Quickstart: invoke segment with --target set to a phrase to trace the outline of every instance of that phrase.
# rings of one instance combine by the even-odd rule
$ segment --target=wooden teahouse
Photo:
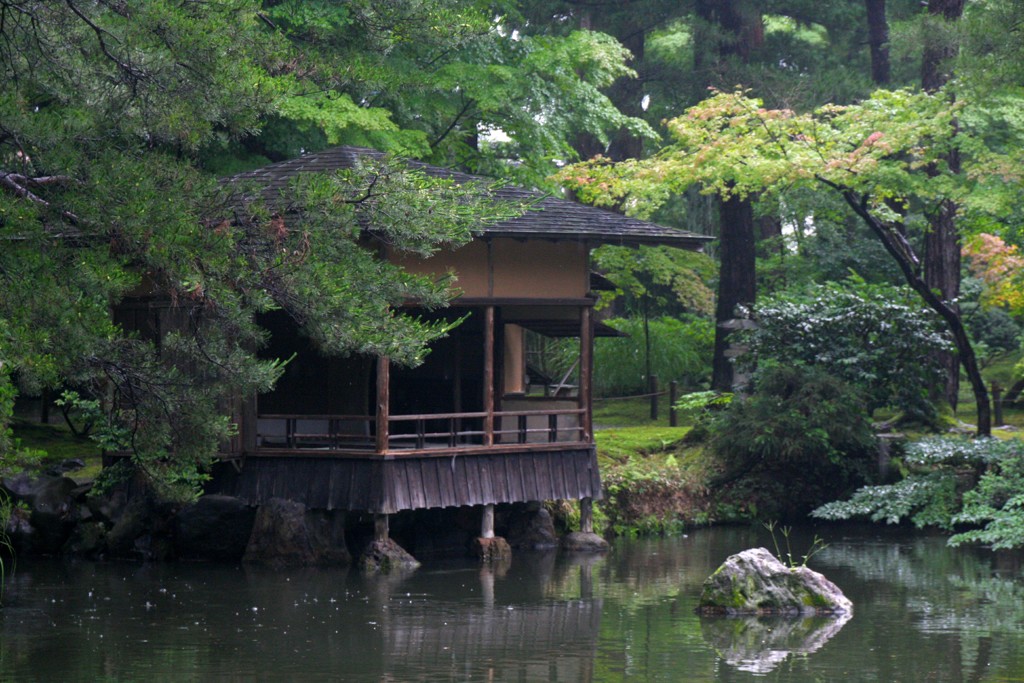
[[[284,316],[265,320],[273,335],[268,353],[280,358],[296,354],[274,391],[254,398],[243,412],[235,452],[228,454],[236,466],[217,479],[220,489],[258,505],[276,497],[300,501],[312,508],[370,512],[381,517],[406,510],[484,505],[483,537],[496,504],[563,499],[580,501],[586,526],[592,501],[601,497],[591,414],[592,354],[594,337],[616,333],[595,320],[589,253],[600,244],[671,246],[698,249],[708,238],[520,188],[508,187],[494,191],[498,199],[536,202],[534,209],[516,218],[484,227],[468,245],[421,260],[383,250],[385,257],[416,273],[440,274],[455,271],[460,294],[440,316],[466,320],[433,346],[425,364],[415,369],[398,368],[383,357],[332,358],[321,356]],[[361,148],[340,147],[271,165],[236,177],[272,190],[286,186],[297,174],[342,170],[381,153]],[[527,375],[526,341],[531,336],[579,339],[575,387],[555,377],[556,386],[537,388],[535,371]],[[430,174],[468,183],[482,179],[423,164],[412,164]]]

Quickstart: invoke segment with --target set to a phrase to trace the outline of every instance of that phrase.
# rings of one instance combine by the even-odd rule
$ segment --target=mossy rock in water
[[[852,612],[852,604],[837,586],[820,574],[806,567],[787,567],[764,548],[753,548],[731,556],[704,582],[697,612],[708,615],[844,614]]]
[[[420,563],[410,554],[402,548],[391,538],[381,540],[374,540],[367,548],[359,559],[359,568],[365,573],[380,573],[384,574],[409,572],[419,567]]]

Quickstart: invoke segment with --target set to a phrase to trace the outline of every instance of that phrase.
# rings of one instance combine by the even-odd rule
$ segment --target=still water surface
[[[298,570],[278,572],[212,565],[22,562],[10,582],[0,612],[0,680],[5,681],[549,681],[1024,681],[1024,587],[1019,560],[976,551],[947,549],[942,538],[879,533],[879,529],[818,528],[830,545],[809,563],[837,583],[855,603],[854,617],[846,621],[815,619],[793,621],[702,619],[693,613],[702,580],[731,552],[772,542],[762,529],[709,529],[678,539],[618,543],[606,558],[518,554],[509,566],[487,571],[474,564],[429,564],[406,577],[367,577],[345,570]],[[792,541],[794,551],[803,552],[810,542],[801,536]]]

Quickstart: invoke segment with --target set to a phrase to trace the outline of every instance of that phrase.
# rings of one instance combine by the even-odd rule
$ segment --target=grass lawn
[[[102,453],[98,445],[92,440],[75,437],[65,425],[43,424],[22,419],[15,419],[12,425],[13,434],[20,448],[46,452],[40,462],[33,465],[45,469],[59,464],[67,459],[80,459],[86,464],[86,468],[71,472],[68,476],[79,482],[93,480],[98,474],[102,465]]]
[[[669,427],[669,401],[667,395],[658,396],[658,419],[655,421],[650,419],[651,402],[649,398],[607,399],[595,398],[593,405],[593,419],[596,430],[613,427],[652,426],[657,426]]]
[[[608,463],[625,461],[632,457],[663,456],[682,447],[682,442],[691,427],[671,427],[655,424],[645,426],[611,428],[594,432],[600,461],[603,466]]]

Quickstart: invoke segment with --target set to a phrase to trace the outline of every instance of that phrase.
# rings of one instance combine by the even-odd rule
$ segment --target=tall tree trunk
[[[612,4],[603,10],[596,7],[584,6],[579,11],[579,20],[581,29],[599,31],[613,36],[632,53],[632,66],[639,72],[636,78],[618,78],[606,91],[606,95],[623,114],[635,117],[642,117],[645,82],[643,73],[646,34],[652,27],[644,25],[642,15],[622,17],[622,8]],[[633,158],[641,158],[643,154],[643,140],[626,129],[620,129],[611,138],[607,147],[594,135],[587,133],[579,136],[573,146],[582,159],[587,159],[601,153],[615,162]]]
[[[865,0],[869,38],[869,43],[871,60],[872,80],[875,85],[882,86],[889,84],[891,76],[889,53],[889,29],[887,21],[885,0]]]
[[[931,92],[939,89],[950,80],[952,73],[952,61],[959,49],[959,45],[952,32],[952,28],[948,23],[960,21],[966,0],[930,0],[927,4],[930,23],[924,32],[924,44],[921,77],[923,89]]]
[[[732,331],[727,324],[735,318],[737,306],[753,307],[756,296],[755,224],[751,199],[730,198],[721,204],[719,250],[720,269],[716,311],[716,325],[715,342],[712,364],[712,388],[719,391],[733,391],[734,380],[732,363],[726,353]],[[717,63],[721,63],[731,57],[738,57],[746,63],[753,50],[764,44],[763,16],[740,0],[697,0],[696,11],[699,18],[722,29],[717,44],[697,44],[695,51],[695,68],[702,67],[704,54],[717,55]],[[711,83],[729,88],[731,84]]]
[[[936,291],[958,316],[959,308],[956,302],[960,294],[961,246],[956,225],[957,204],[945,199],[928,216],[929,230],[925,237],[924,250],[924,281],[932,290]],[[921,76],[922,87],[933,93],[946,84],[951,76],[952,60],[958,51],[958,43],[952,36],[952,28],[949,24],[958,20],[962,14],[965,0],[930,0],[928,8],[930,26],[926,27]],[[954,353],[939,353],[936,358],[945,371],[946,381],[942,395],[955,410],[958,402],[959,386],[959,363]],[[954,150],[946,159],[950,172],[957,173],[960,167],[958,154]]]
[[[716,328],[713,360],[712,389],[725,392],[732,391],[734,375],[732,362],[726,354],[732,330],[725,325],[736,316],[737,306],[751,307],[755,301],[756,289],[755,250],[755,232],[752,205],[747,199],[730,198],[722,202],[720,208],[720,265],[718,294],[716,304]]]
[[[744,0],[697,0],[695,7],[697,16],[704,21],[717,26],[722,30],[715,45],[710,44],[706,36],[698,36],[694,53],[695,67],[700,68],[705,65],[704,58],[708,55],[717,55],[716,63],[727,57],[736,56],[747,63],[752,53],[763,45],[765,36],[763,18],[759,11]],[[724,85],[730,87],[735,84]]]

